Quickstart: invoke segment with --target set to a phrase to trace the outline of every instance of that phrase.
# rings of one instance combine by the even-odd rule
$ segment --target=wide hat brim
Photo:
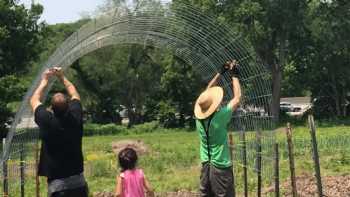
[[[194,114],[197,119],[205,119],[215,112],[221,103],[223,99],[223,89],[220,87],[214,87],[210,88],[201,93],[201,95],[197,98],[194,109]],[[212,101],[212,102],[209,108],[205,110],[202,110],[199,104],[199,100],[206,95],[208,95]]]

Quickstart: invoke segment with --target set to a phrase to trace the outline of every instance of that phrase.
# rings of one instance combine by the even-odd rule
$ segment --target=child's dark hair
[[[134,149],[130,148],[125,148],[119,152],[118,157],[120,167],[122,172],[126,170],[134,169],[136,165],[138,157],[136,151]]]

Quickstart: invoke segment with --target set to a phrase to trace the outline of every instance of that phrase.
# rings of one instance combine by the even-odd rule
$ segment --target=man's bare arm
[[[42,104],[40,100],[41,100],[44,91],[47,86],[50,75],[52,75],[52,73],[48,70],[46,71],[45,71],[40,82],[38,87],[37,88],[34,92],[31,98],[30,97],[30,102],[33,112],[35,112],[36,108],[41,104]]]
[[[75,87],[64,75],[62,70],[60,69],[62,68],[54,67],[56,76],[59,78],[59,79],[64,85],[66,89],[69,96],[70,96],[71,100],[76,99],[76,100],[80,100],[80,96]]]
[[[229,107],[233,110],[231,111],[235,111],[239,105],[241,100],[241,88],[240,83],[238,78],[239,76],[238,63],[236,60],[232,60],[229,65],[229,68],[232,79],[233,93],[234,96],[229,103]]]
[[[222,67],[220,69],[220,70],[208,84],[207,89],[208,89],[216,85],[218,80],[220,76],[221,75],[222,75],[229,70],[230,70],[230,65],[231,61],[226,62],[223,66],[222,64]]]
[[[61,81],[64,85],[68,93],[68,94],[71,98],[73,101],[73,99],[80,100],[80,96],[75,87],[66,77],[62,77],[64,78],[60,79]]]
[[[208,84],[207,89],[208,89],[216,85],[217,83],[217,81],[220,76],[220,75],[218,72],[214,77]]]
[[[229,107],[233,110],[231,111],[235,111],[239,105],[241,100],[241,88],[240,83],[238,78],[234,77],[232,77],[233,92],[234,96],[232,100],[229,103]]]

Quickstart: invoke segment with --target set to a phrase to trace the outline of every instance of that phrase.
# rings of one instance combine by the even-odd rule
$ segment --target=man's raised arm
[[[226,62],[226,64],[222,65],[222,66],[219,72],[214,76],[212,80],[208,83],[207,88],[208,89],[216,85],[218,80],[220,76],[221,75],[222,75],[230,69],[229,65],[230,63],[231,62]]]
[[[208,89],[216,85],[217,83],[217,81],[220,76],[220,75],[221,74],[217,73],[212,80],[208,83],[207,88]]]
[[[54,67],[56,76],[59,78],[59,79],[64,85],[66,89],[69,96],[70,96],[71,100],[75,99],[80,101],[80,96],[75,87],[64,75],[64,74],[61,68],[57,67]]]
[[[51,70],[47,70],[43,73],[42,78],[39,84],[39,85],[34,92],[31,98],[30,97],[30,102],[33,112],[35,112],[36,108],[41,104],[42,104],[40,100],[42,98],[43,94],[44,91],[47,86],[49,78],[53,75],[51,74],[53,74]]]
[[[232,79],[233,93],[234,96],[229,103],[229,107],[233,110],[231,111],[235,111],[239,105],[241,100],[241,88],[240,83],[238,77],[239,73],[238,69],[238,65],[236,61],[237,60],[233,60],[230,65],[230,70]]]

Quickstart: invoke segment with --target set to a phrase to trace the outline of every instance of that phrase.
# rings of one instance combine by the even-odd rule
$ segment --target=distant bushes
[[[88,124],[84,125],[84,136],[102,135],[114,135],[120,133],[124,130],[126,130],[126,127],[120,125],[112,124],[104,124],[106,125],[98,124]]]
[[[122,133],[146,133],[153,132],[157,130],[161,129],[161,127],[159,127],[159,123],[155,121],[146,123],[143,124],[135,125],[131,128],[127,128],[126,126],[113,124],[107,124],[103,125],[99,124],[85,124],[84,127],[84,136],[106,135],[114,135]]]

